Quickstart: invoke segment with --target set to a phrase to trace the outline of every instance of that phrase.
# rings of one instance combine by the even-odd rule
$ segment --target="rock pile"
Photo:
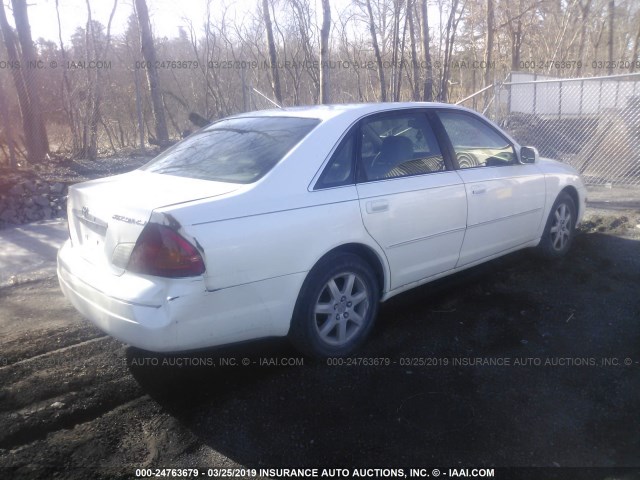
[[[67,185],[59,182],[51,183],[38,179],[27,179],[15,184],[6,190],[0,190],[0,228],[36,221],[66,216],[66,205]]]

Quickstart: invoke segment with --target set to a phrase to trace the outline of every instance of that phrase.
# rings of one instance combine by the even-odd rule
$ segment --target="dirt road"
[[[149,467],[377,467],[546,466],[640,466],[640,234],[638,210],[593,213],[566,260],[546,264],[525,251],[400,296],[384,304],[372,339],[350,364],[328,365],[303,359],[283,341],[268,341],[182,356],[164,357],[140,351],[110,339],[84,321],[62,298],[55,277],[0,289],[0,475],[4,478],[134,478],[136,468]]]

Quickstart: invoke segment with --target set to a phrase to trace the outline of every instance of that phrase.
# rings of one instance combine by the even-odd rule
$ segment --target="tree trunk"
[[[512,64],[511,71],[519,71],[520,67],[521,51],[523,40],[522,21],[518,18],[516,30],[512,30],[511,36],[512,38]]]
[[[97,146],[98,129],[98,125],[101,121],[101,115],[100,111],[102,100],[102,69],[98,69],[92,74],[90,69],[87,70],[89,89],[88,108],[89,124],[88,122],[89,139],[87,149],[87,157],[91,160],[95,160],[97,157],[98,144]],[[114,0],[114,2],[107,27],[106,36],[106,44],[103,50],[99,52],[96,40],[90,5],[89,0],[86,0],[88,15],[86,34],[86,44],[87,56],[89,57],[91,50],[90,45],[93,45],[93,58],[97,61],[103,58],[107,58],[111,38],[110,31],[118,0]],[[91,36],[91,42],[88,41]]]
[[[450,65],[453,54],[453,50],[455,43],[455,38],[459,23],[463,15],[466,2],[463,5],[457,19],[455,15],[459,4],[459,0],[452,0],[451,10],[447,24],[446,30],[445,49],[445,53],[444,57],[440,91],[437,99],[442,102],[448,102],[448,95],[450,71]]]
[[[377,37],[373,14],[370,0],[366,0],[366,5],[369,18],[369,26],[374,52],[376,59],[380,85],[380,101],[385,103],[387,99],[386,94],[386,84],[383,64]]]
[[[392,52],[391,63],[390,88],[391,100],[395,102],[397,95],[398,62],[399,54],[399,39],[400,19],[399,8],[400,10],[399,0],[393,0],[392,32],[391,44],[392,44],[391,54]]]
[[[331,25],[331,13],[329,0],[322,0],[323,21],[321,31],[320,65],[320,103],[325,104],[330,103],[330,88],[329,73],[330,71],[328,63],[329,59],[329,37]]]
[[[399,53],[397,61],[398,63],[397,82],[396,86],[395,91],[394,101],[399,102],[401,94],[402,86],[402,76],[405,64],[404,59],[405,46],[407,29],[408,23],[408,17],[405,8],[405,16],[403,25],[402,30],[402,37],[400,41]],[[408,4],[404,6],[408,8]],[[400,4],[399,11],[401,7]]]
[[[638,29],[636,33],[631,59],[630,66],[630,73],[634,73],[636,69],[636,62],[640,61],[639,53],[640,47],[640,21],[638,24]]]
[[[72,136],[72,155],[76,155],[79,150],[79,139],[74,116],[74,105],[71,99],[71,91],[72,91],[68,74],[66,68],[63,68],[63,72],[62,99],[65,104],[65,108],[67,115],[70,129]],[[65,49],[63,41],[61,23],[59,9],[59,0],[56,0],[56,10],[60,50],[64,64],[66,65],[67,61],[66,49]]]
[[[578,56],[577,61],[580,62],[577,67],[577,76],[580,77],[584,65],[582,64],[584,55],[584,51],[586,42],[586,37],[587,21],[589,14],[591,3],[592,0],[587,0],[584,6],[580,3],[581,15],[582,13],[581,22],[580,41],[579,45]]]
[[[311,31],[310,20],[311,22],[311,16],[309,12],[309,2],[304,0],[290,0],[296,17],[305,59],[309,64],[313,64],[315,60],[314,50],[310,39]],[[314,103],[321,101],[321,89],[320,80],[322,64],[321,63],[318,69],[312,68],[305,69],[314,86],[315,90],[313,94],[314,99]],[[294,82],[295,93],[294,104],[297,104],[299,91],[299,74]],[[327,35],[326,60],[329,60],[328,55],[328,32]],[[328,10],[329,16],[329,22],[326,28],[330,30],[330,10]],[[322,37],[323,33],[322,29],[320,33],[321,49],[322,50]],[[324,9],[323,12],[323,27],[325,26],[324,21]],[[324,0],[323,1],[323,10],[325,7]],[[330,8],[328,1],[326,7]],[[322,61],[322,51],[320,56]],[[326,75],[330,74],[327,70]]]
[[[99,114],[99,97],[97,75],[92,69],[87,69],[87,91],[86,112],[87,120],[84,127],[85,132],[83,136],[85,141],[83,145],[83,149],[82,156],[94,161],[97,157],[97,133]],[[85,30],[85,46],[87,59],[97,58],[94,32],[90,5],[88,0],[86,0],[87,12],[87,22]]]
[[[4,9],[4,4],[0,5],[0,25],[9,61],[15,64],[20,64],[20,68],[12,68],[11,71],[18,96],[22,119],[24,137],[28,161],[34,164],[43,161],[48,151],[48,143],[41,111],[38,100],[34,74],[36,67],[35,49],[31,37],[25,1],[13,0],[14,17],[16,18],[16,25],[23,30],[19,34],[19,40],[26,42],[22,49],[22,58],[19,57],[13,30],[8,23]],[[33,63],[29,64],[30,59]]]
[[[426,74],[423,92],[423,101],[433,101],[433,69],[431,60],[429,31],[427,5],[427,0],[422,0],[421,4],[422,22],[422,36],[424,60],[426,65]]]
[[[263,14],[266,30],[269,55],[272,77],[272,86],[274,94],[276,98],[276,102],[281,106],[283,105],[282,93],[281,88],[279,72],[277,61],[277,55],[270,12],[269,9],[269,0],[263,0],[262,2]]]
[[[10,168],[15,169],[17,166],[17,161],[15,153],[15,148],[11,123],[5,95],[1,85],[0,86],[0,116],[2,119],[2,125],[4,130],[5,138],[9,151],[9,164]]]
[[[494,0],[487,0],[486,23],[486,35],[484,60],[485,64],[484,81],[483,87],[485,87],[492,83],[491,72],[491,66],[494,38]],[[484,106],[486,109],[491,92],[489,90],[485,93]]]
[[[139,147],[142,152],[146,151],[145,150],[144,133],[144,128],[143,117],[141,92],[139,74],[139,70],[134,68],[134,77],[136,97],[136,113],[138,129],[139,139]]]
[[[455,14],[457,7],[458,0],[453,0],[447,22],[445,34],[444,57],[442,68],[442,72],[440,80],[440,88],[438,94],[438,101],[443,102],[447,102],[448,93],[449,71],[449,65],[450,59],[449,55],[453,41],[452,35],[453,37],[455,34],[455,30],[453,29]]]
[[[414,20],[413,12],[414,8],[414,4],[413,0],[408,0],[407,5],[407,18],[409,25],[412,71],[413,76],[412,87],[412,101],[420,101],[419,82],[419,75],[418,60],[416,46],[416,40]]]
[[[135,7],[139,24],[141,47],[146,66],[147,79],[151,97],[157,142],[161,145],[166,145],[169,143],[168,132],[164,112],[160,89],[158,72],[156,66],[156,54],[154,45],[146,0],[135,0]]]
[[[608,57],[609,63],[608,74],[613,76],[614,70],[613,65],[614,61],[613,52],[614,28],[615,12],[615,4],[614,0],[610,0],[608,4],[609,29],[608,36],[609,34],[608,43]]]

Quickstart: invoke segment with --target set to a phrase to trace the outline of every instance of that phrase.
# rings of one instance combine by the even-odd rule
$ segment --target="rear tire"
[[[538,250],[542,256],[551,259],[563,257],[568,251],[573,241],[577,217],[577,211],[575,203],[570,195],[565,192],[561,192],[557,198],[550,212]]]
[[[293,344],[306,355],[316,358],[343,357],[351,354],[365,341],[373,326],[378,308],[380,291],[377,279],[371,267],[359,256],[349,253],[335,253],[326,257],[311,270],[302,287],[295,306],[289,337]]]

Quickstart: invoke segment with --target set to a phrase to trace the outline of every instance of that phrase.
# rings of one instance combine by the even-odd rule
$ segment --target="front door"
[[[392,290],[452,269],[456,265],[464,236],[467,214],[467,204],[465,187],[458,174],[446,166],[439,144],[425,112],[415,110],[398,113],[377,115],[364,120],[360,128],[359,157],[361,173],[357,186],[362,217],[366,229],[385,252],[390,266]]]
[[[459,166],[458,172],[465,184],[468,206],[467,229],[461,251],[458,266],[463,266],[517,247],[535,239],[542,218],[545,199],[545,178],[536,164],[519,164],[513,144],[496,129],[476,116],[464,112],[441,110],[438,115],[452,144]]]

